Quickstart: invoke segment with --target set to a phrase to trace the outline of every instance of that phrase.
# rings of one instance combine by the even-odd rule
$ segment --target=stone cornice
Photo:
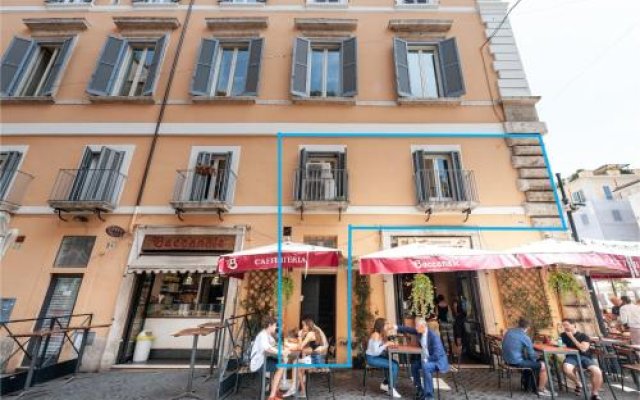
[[[116,26],[121,30],[160,30],[164,31],[177,29],[180,25],[178,19],[174,17],[141,17],[124,16],[120,17],[113,17],[113,20]]]
[[[441,33],[448,32],[453,24],[453,20],[447,19],[394,19],[389,21],[388,27],[391,31],[398,32],[409,32],[413,33],[417,32],[426,33]]]
[[[232,30],[235,31],[239,30],[266,29],[268,26],[268,17],[229,17],[227,18],[207,18],[205,19],[207,27],[211,30],[224,30],[228,31]]]
[[[346,32],[354,31],[357,26],[357,19],[327,18],[295,18],[294,22],[296,29],[306,31],[337,31]]]
[[[26,26],[33,32],[72,32],[83,31],[88,28],[88,21],[84,18],[26,18],[22,20]]]

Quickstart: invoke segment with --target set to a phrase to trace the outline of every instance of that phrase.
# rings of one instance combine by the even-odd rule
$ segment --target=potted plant
[[[366,349],[366,345],[371,328],[373,316],[369,309],[369,302],[371,291],[368,276],[355,273],[354,286],[354,295],[355,299],[353,316],[354,320],[353,323],[355,339],[352,343],[352,349],[356,351],[353,358],[353,365],[355,369],[363,369],[365,364],[364,355],[364,349]]]
[[[572,295],[579,303],[583,296],[583,288],[580,282],[576,278],[576,277],[571,271],[556,269],[549,272],[547,279],[547,283],[551,290],[552,290],[556,293],[558,302],[559,310],[562,318],[564,318],[563,313],[563,309],[562,299]]]
[[[431,279],[425,274],[416,274],[413,279],[411,287],[411,311],[418,317],[424,318],[431,313],[434,307],[434,288]]]

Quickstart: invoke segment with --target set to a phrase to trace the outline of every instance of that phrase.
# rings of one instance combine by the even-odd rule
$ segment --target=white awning
[[[134,273],[138,274],[145,273],[213,273],[217,272],[218,256],[142,256],[128,265],[127,273]]]

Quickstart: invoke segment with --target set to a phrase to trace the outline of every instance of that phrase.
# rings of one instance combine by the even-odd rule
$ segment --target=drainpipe
[[[562,202],[566,211],[568,222],[571,230],[573,241],[580,242],[579,236],[577,230],[573,216],[574,209],[572,208],[569,200],[566,194],[563,181],[560,172],[556,174],[558,190],[560,191]],[[604,321],[603,314],[598,300],[596,296],[593,281],[591,277],[585,274],[585,279],[587,287],[593,306],[599,328],[604,335],[608,332],[606,325]]]

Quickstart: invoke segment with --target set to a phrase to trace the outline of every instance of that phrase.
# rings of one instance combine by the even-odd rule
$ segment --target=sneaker
[[[395,388],[393,389],[392,390],[392,397],[395,398],[401,398],[402,396],[397,392]]]
[[[382,383],[381,382],[380,389],[380,390],[384,392],[388,392],[389,390],[388,384]]]
[[[597,394],[595,394],[591,396],[591,400],[602,400],[602,398]]]
[[[543,397],[551,397],[552,395],[550,391],[546,389],[545,390],[539,391],[537,393],[538,396]]]
[[[287,392],[282,395],[283,398],[285,398],[293,396],[295,393],[296,395],[296,391],[295,387],[291,387]]]

